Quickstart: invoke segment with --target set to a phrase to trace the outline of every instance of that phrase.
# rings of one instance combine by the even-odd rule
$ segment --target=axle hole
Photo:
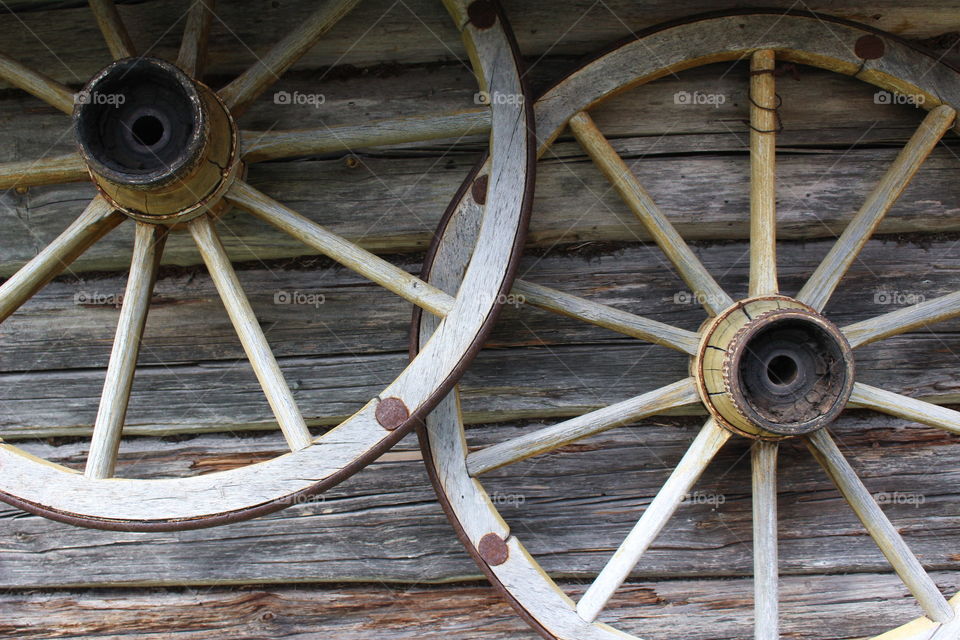
[[[789,356],[785,355],[778,355],[771,359],[767,366],[767,376],[772,383],[779,386],[785,386],[795,381],[798,375],[798,366],[796,360]]]
[[[162,139],[164,132],[164,127],[162,122],[157,118],[151,115],[145,115],[140,117],[133,123],[132,132],[137,142],[144,146],[150,147],[156,144]]]

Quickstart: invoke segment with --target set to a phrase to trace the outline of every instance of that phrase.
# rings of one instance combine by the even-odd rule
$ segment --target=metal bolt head
[[[378,422],[383,428],[391,431],[395,430],[404,424],[409,418],[409,411],[403,401],[395,397],[391,397],[381,400],[377,406],[375,414]]]
[[[855,44],[854,54],[862,60],[872,60],[880,58],[885,54],[885,43],[881,38],[875,35],[869,34],[859,38]]]
[[[489,533],[482,538],[477,546],[477,550],[481,558],[486,563],[491,566],[498,566],[506,562],[509,557],[509,549],[505,540],[495,533]]]
[[[472,197],[477,204],[482,205],[486,203],[488,188],[489,178],[486,174],[477,178],[473,183],[471,190]]]
[[[467,11],[470,23],[477,28],[483,30],[488,29],[494,26],[497,20],[497,12],[493,2],[489,0],[476,0],[468,6]]]

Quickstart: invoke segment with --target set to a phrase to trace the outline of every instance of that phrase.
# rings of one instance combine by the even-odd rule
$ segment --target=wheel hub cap
[[[98,189],[119,209],[136,218],[151,222],[180,222],[223,206],[222,196],[240,169],[236,128],[229,112],[213,91],[189,77],[172,64],[154,58],[126,58],[112,63],[95,75],[78,95],[73,117],[78,145]]]
[[[805,305],[791,298],[772,296],[741,301],[712,320],[705,332],[694,367],[701,396],[710,413],[725,427],[752,438],[775,439],[808,434],[832,422],[847,404],[854,382],[854,366],[850,347],[840,331],[824,317]]]

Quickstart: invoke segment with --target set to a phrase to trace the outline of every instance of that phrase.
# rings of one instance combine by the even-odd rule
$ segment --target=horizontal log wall
[[[79,530],[0,506],[7,535],[0,537],[0,636],[14,638],[392,637],[497,639],[535,637],[487,586],[455,538],[428,484],[413,437],[376,463],[321,498],[254,521],[199,532],[127,534]],[[276,455],[284,446],[210,280],[187,237],[171,237],[148,325],[128,425],[117,473],[129,477],[183,476],[232,468]],[[404,367],[410,306],[241,213],[232,211],[223,220],[224,240],[300,404],[317,432],[362,406]],[[722,66],[690,71],[618,97],[597,110],[594,117],[720,283],[737,296],[747,290],[747,69]],[[0,434],[40,456],[80,468],[85,458],[130,253],[130,229],[121,226],[0,327]],[[703,418],[692,410],[612,431],[496,473],[485,481],[526,543],[573,596],[596,574],[681,456]],[[455,31],[435,0],[367,0],[276,85],[276,90],[324,93],[322,107],[294,110],[261,98],[240,121],[245,130],[320,126],[473,107],[475,87]],[[778,172],[781,282],[785,293],[796,293],[921,119],[916,109],[876,104],[872,87],[805,67],[777,83],[784,101]],[[463,401],[472,446],[501,441],[543,424],[624,399],[686,375],[685,358],[533,309],[508,307],[486,350],[464,378]],[[524,278],[693,330],[705,318],[639,225],[574,143],[564,136],[540,164],[534,219],[521,272]],[[611,619],[652,638],[745,637],[751,620],[749,459],[743,442],[733,441],[696,487],[704,501],[685,504],[635,572]],[[448,141],[358,151],[359,165],[339,154],[252,166],[248,180],[262,190],[410,271],[416,271],[445,205],[483,149],[476,136],[449,148]],[[920,614],[871,541],[804,448],[785,444],[780,491],[783,633],[788,637],[830,640],[867,636]],[[841,326],[954,290],[960,263],[955,241],[960,228],[959,144],[938,147],[845,279],[828,310]],[[837,424],[835,433],[871,491],[922,496],[922,504],[891,504],[886,510],[945,593],[960,589],[960,440],[929,428],[853,411]],[[544,0],[503,0],[531,66],[530,79],[539,91],[574,67],[580,57],[656,22],[739,3],[571,0],[563,12]],[[107,51],[83,2],[19,0],[0,31],[0,49],[74,87],[107,62]],[[960,403],[956,370],[960,323],[864,347],[856,365],[862,381],[915,396]],[[0,278],[9,276],[63,228],[93,194],[79,183],[0,194]],[[220,87],[308,13],[313,2],[221,3],[213,29],[209,83]],[[960,10],[935,1],[832,2],[810,7],[925,41],[951,61]],[[68,152],[72,146],[66,118],[18,91],[0,89],[0,163]],[[135,40],[161,57],[175,54],[187,1],[147,0],[119,5]],[[717,109],[675,105],[673,95],[680,90],[719,93],[729,98]],[[283,292],[314,294],[317,305],[283,305]]]

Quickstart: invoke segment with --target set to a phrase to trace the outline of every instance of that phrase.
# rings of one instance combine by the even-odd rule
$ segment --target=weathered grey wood
[[[99,26],[108,47],[114,59],[129,57],[136,55],[136,49],[131,38],[124,25],[113,0],[89,0],[90,7]]]
[[[475,158],[456,156],[444,161],[444,171],[436,171],[436,159],[390,159],[366,158],[359,168],[349,168],[341,160],[255,165],[251,168],[249,183],[313,220],[371,251],[392,253],[424,250],[444,209]],[[701,157],[655,158],[634,163],[634,170],[680,233],[689,239],[722,240],[747,237],[745,161],[735,157],[705,155]],[[779,209],[780,239],[836,237],[855,212],[853,204],[862,200],[896,153],[892,151],[867,150],[850,152],[833,170],[829,181],[822,175],[837,159],[832,153],[821,156],[781,156],[779,166],[781,181],[786,184]],[[570,168],[541,162],[530,245],[550,248],[562,237],[567,242],[646,240],[650,237],[593,167],[576,168],[580,180],[571,180]],[[90,185],[33,188],[27,194],[5,193],[1,202],[0,219],[16,217],[29,223],[33,236],[22,231],[0,237],[0,275],[8,275],[62,230],[66,221],[94,195]],[[944,232],[958,229],[955,204],[960,186],[954,178],[958,162],[947,150],[936,151],[877,233]],[[244,261],[316,254],[301,243],[275,232],[237,210],[225,216],[225,243],[232,258]],[[74,265],[76,270],[122,270],[127,262],[130,238],[117,233],[101,242]],[[199,258],[188,239],[173,236],[166,252],[167,264],[198,264]],[[706,189],[730,195],[713,201],[702,197]],[[374,196],[379,207],[368,206]],[[431,180],[421,179],[429,171]]]
[[[410,306],[346,271],[268,271],[260,269],[237,272],[258,316],[270,330],[271,343],[311,424],[330,424],[361,406],[404,366]],[[467,376],[463,399],[470,422],[529,417],[567,417],[606,406],[687,376],[687,358],[664,347],[647,345],[546,312],[508,306],[491,342],[500,349],[485,352]],[[271,417],[247,367],[229,368],[244,355],[207,275],[173,275],[159,281],[140,361],[146,365],[136,385],[127,428],[133,433],[220,428],[271,428]],[[0,369],[5,370],[0,419],[3,435],[86,433],[93,420],[100,381],[96,370],[42,372],[46,369],[105,367],[118,311],[113,305],[124,287],[121,277],[102,281],[50,284],[33,302],[0,326]],[[677,278],[660,265],[656,248],[630,248],[598,260],[560,254],[527,260],[524,276],[549,286],[677,326],[695,330],[703,317]],[[921,295],[933,298],[955,287],[956,254],[950,241],[921,246],[874,239],[864,250],[862,263],[854,264],[839,293],[844,303],[832,316],[842,326],[887,312],[901,302],[896,296]],[[960,399],[950,347],[957,340],[958,322],[939,324],[937,334],[921,331],[857,349],[859,377],[863,382],[916,397],[932,396],[945,403]],[[781,283],[787,292],[798,290],[831,242],[781,247]],[[721,245],[701,251],[708,269],[727,274],[731,291],[746,291],[746,245]],[[163,419],[170,396],[185,402],[185,416],[175,422]],[[922,269],[916,276],[904,275],[904,264]],[[363,317],[363,322],[344,325],[343,317]]]
[[[81,530],[4,508],[1,512],[6,533],[1,542],[0,584],[31,588],[73,585],[195,584],[381,580],[443,582],[480,576],[455,539],[426,480],[415,442],[412,438],[365,471],[322,497],[255,521],[202,531],[155,534],[127,534]],[[550,574],[589,580],[609,558],[690,443],[703,419],[682,422],[664,420],[613,430],[546,457],[505,468],[483,478],[508,519],[534,537]],[[956,486],[960,486],[958,439],[888,418],[853,415],[842,420],[836,433],[870,491],[886,497],[885,510],[923,562],[934,571],[956,571],[954,532],[960,524]],[[735,439],[723,450],[634,573],[636,577],[751,576],[752,569],[749,444]],[[790,444],[783,455],[780,494],[782,574],[815,576],[822,572],[885,572],[890,567],[807,450]],[[118,462],[117,477],[181,476],[224,470],[273,456],[287,449],[279,433],[249,437],[204,437],[172,442],[138,438],[125,443]],[[538,426],[509,424],[468,430],[471,447],[506,440]],[[83,464],[86,442],[55,445],[38,443],[28,446],[36,454],[76,465]],[[591,521],[591,527],[568,526],[577,519]]]
[[[373,0],[360,12],[350,15],[315,46],[293,69],[323,68],[342,57],[341,63],[357,65],[377,64],[387,60],[403,63],[419,63],[464,56],[464,48],[439,2],[432,0],[411,0],[398,7],[388,0]],[[589,0],[573,0],[568,11],[557,12],[554,4],[545,0],[510,0],[504,3],[525,55],[582,55],[647,26],[701,12],[743,7],[737,0],[690,0],[682,2],[659,0],[639,6],[631,0],[613,0],[600,9]],[[74,74],[89,77],[105,63],[108,53],[88,8],[74,4],[72,8],[49,11],[28,11],[19,16],[55,53],[71,52],[68,72],[18,24],[0,40],[0,50],[13,51],[12,44],[30,43],[27,61],[40,63],[72,83]],[[313,3],[285,3],[253,12],[235,3],[226,3],[216,10],[222,21],[215,21],[211,42],[211,73],[236,76],[310,14]],[[885,1],[865,6],[852,0],[816,8],[910,37],[925,38],[941,35],[960,21],[957,10],[929,0]],[[190,0],[156,1],[120,4],[119,10],[134,41],[156,43],[150,53],[174,60],[182,31],[174,26],[186,13]],[[366,37],[358,40],[356,34],[370,30],[370,16],[383,16]],[[792,8],[789,0],[771,0],[766,6]],[[589,20],[575,20],[586,13]],[[254,53],[236,42],[246,43]]]
[[[0,631],[27,640],[108,636],[115,640],[139,640],[146,636],[160,640],[219,640],[225,636],[293,640],[320,634],[350,640],[369,640],[371,634],[392,640],[441,640],[473,638],[479,640],[534,640],[538,637],[489,586],[468,584],[433,588],[421,585],[327,587],[307,585],[237,590],[218,588],[155,590],[149,592],[109,590],[36,593],[9,592],[0,596],[0,612],[5,620]],[[917,613],[893,577],[869,574],[784,580],[784,631],[805,640],[828,640],[859,637],[894,627]],[[749,626],[742,603],[749,598],[749,580],[677,580],[661,582],[634,582],[624,585],[622,603],[615,617],[645,637],[684,640],[712,640],[717,637],[741,638]],[[668,606],[671,613],[697,622],[678,626],[671,616],[660,615]],[[944,584],[955,582],[954,575],[946,572],[934,576]],[[581,585],[563,584],[573,596],[583,590]],[[890,604],[876,608],[878,598]]]
[[[779,544],[778,525],[778,462],[779,444],[775,442],[758,441],[753,444],[751,451],[752,479],[754,612],[754,640],[780,640],[780,590],[778,548]]]
[[[883,511],[827,431],[819,430],[810,435],[807,441],[809,447],[829,475],[902,580],[921,605],[927,617],[942,624],[952,619],[954,615],[953,609],[896,528]]]
[[[202,79],[205,69],[210,31],[213,22],[215,6],[215,0],[197,0],[190,8],[186,18],[183,34],[175,63],[190,76],[197,79]]]
[[[137,222],[132,261],[102,393],[91,439],[90,449],[84,474],[91,478],[107,478],[112,476],[120,444],[143,335],[167,231],[166,227]]]

